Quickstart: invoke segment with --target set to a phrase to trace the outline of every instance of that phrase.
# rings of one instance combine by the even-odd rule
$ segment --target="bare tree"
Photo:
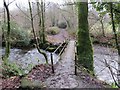
[[[29,7],[30,11],[31,23],[32,29],[34,36],[35,41],[36,39],[36,45],[38,52],[44,55],[47,65],[48,63],[48,59],[46,53],[42,51],[41,50],[39,46],[38,38],[37,37],[34,27],[34,21],[32,12],[32,8],[31,5],[30,0],[28,0]]]
[[[103,17],[101,15],[102,20],[101,18],[100,21],[102,30],[102,34],[105,38],[105,32],[104,28]]]
[[[42,43],[40,42],[42,38],[41,35],[42,31],[41,30],[41,13],[39,0],[36,0],[37,6],[37,10],[39,21],[39,35],[40,41],[38,42]]]

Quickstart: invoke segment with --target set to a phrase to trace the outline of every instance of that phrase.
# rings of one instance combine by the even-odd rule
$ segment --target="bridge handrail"
[[[68,43],[68,41],[65,41],[59,45],[57,49],[53,52],[51,52],[51,59],[52,69],[52,73],[54,73],[54,69],[53,58],[53,53],[55,53],[63,44],[64,42],[65,44],[62,49],[58,55],[57,59],[61,58],[59,56],[61,55]]]
[[[60,44],[53,53],[54,53],[62,46],[64,42]]]
[[[68,43],[66,43],[63,47],[59,54],[58,55],[57,59],[59,59],[60,54],[61,55]]]

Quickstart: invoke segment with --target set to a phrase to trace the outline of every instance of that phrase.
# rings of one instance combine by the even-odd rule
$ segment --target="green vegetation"
[[[47,31],[46,31],[48,35],[54,35],[59,34],[60,30],[58,27],[49,27]]]
[[[17,64],[15,63],[13,63],[7,60],[4,60],[3,64],[2,65],[2,73],[4,77],[18,76],[21,76],[25,74],[23,70],[19,68],[21,67],[17,66]]]
[[[21,84],[22,89],[23,88],[27,88],[31,89],[36,88],[41,88],[43,86],[40,81],[32,81],[25,77],[23,79],[22,77]]]
[[[25,75],[29,73],[29,71],[31,71],[34,66],[32,63],[29,64],[26,69],[24,69],[18,64],[16,63],[18,62],[14,62],[10,61],[7,59],[5,60],[4,58],[4,60],[1,67],[0,68],[2,69],[2,73],[3,77],[8,78],[14,76],[27,76]],[[36,59],[37,60],[40,62],[40,60]],[[27,69],[28,72],[26,72]]]
[[[30,39],[30,35],[27,30],[25,30],[19,26],[14,22],[12,22],[10,23],[11,27],[10,39],[11,45],[16,46],[14,45],[19,46],[25,46],[29,45]],[[4,34],[6,38],[7,28],[7,24],[5,24],[3,25],[4,33]]]
[[[117,84],[116,86],[115,83],[113,83],[111,84],[112,88],[118,88]]]

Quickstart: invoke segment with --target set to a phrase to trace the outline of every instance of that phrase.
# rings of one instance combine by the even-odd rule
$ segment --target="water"
[[[117,78],[117,73],[118,63],[117,65],[118,59],[118,55],[116,51],[114,51],[116,50],[112,48],[108,48],[99,46],[94,46],[94,66],[95,74],[97,77],[97,78],[110,84],[114,82],[113,77],[112,78],[111,73],[107,66],[106,67],[105,61],[105,59],[110,66],[113,72],[113,74],[116,80],[117,80],[116,76]]]
[[[14,48],[14,49],[9,50],[11,51],[9,58],[10,61],[15,63],[21,67],[22,69],[26,71],[27,74],[31,68],[36,65],[41,64],[45,64],[46,62],[46,61],[43,55],[39,53],[37,49],[33,49],[28,51]],[[57,54],[53,54],[53,58],[54,62],[55,65],[58,61],[57,57],[58,58],[59,58]],[[43,52],[47,52],[46,53],[48,57],[48,63],[50,63],[51,65],[50,53],[46,51]],[[3,52],[1,53],[0,54],[0,56],[4,55],[5,51],[5,49],[0,49],[0,52]]]
[[[111,76],[110,70],[106,67],[105,62],[105,58],[106,60],[108,63],[108,64],[112,66],[111,68],[112,68],[115,78],[116,77],[118,64],[117,65],[118,57],[117,53],[113,51],[109,48],[98,46],[94,46],[94,65],[95,75],[96,75],[98,79],[105,81],[108,83],[110,83],[114,82],[112,77]],[[37,49],[33,49],[28,51],[14,48],[15,49],[11,49],[10,58],[9,56],[10,61],[14,62],[18,65],[28,73],[31,68],[36,65],[41,64],[45,64],[45,60],[44,56],[37,51]],[[58,55],[54,54],[53,55],[54,63],[55,65],[58,61]],[[2,55],[3,54],[5,53],[5,49],[0,49],[0,59]],[[49,63],[51,63],[50,54],[49,52],[45,51],[48,57]],[[116,69],[114,69],[115,67]]]

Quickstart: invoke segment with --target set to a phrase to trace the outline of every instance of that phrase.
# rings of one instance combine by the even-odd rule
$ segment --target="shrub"
[[[20,68],[20,67],[16,65],[16,63],[9,62],[8,60],[5,60],[2,65],[2,73],[4,77],[18,76],[21,76],[25,74],[23,70],[21,69]]]
[[[63,29],[67,28],[67,24],[64,22],[60,22],[59,24],[58,22],[58,27]]]
[[[59,33],[60,31],[61,30],[57,27],[49,27],[47,31],[46,30],[47,34],[51,35],[55,35]]]
[[[11,24],[11,29],[10,40],[12,45],[20,44],[18,45],[22,46],[27,46],[29,44],[30,40],[29,38],[30,36],[27,31],[20,27],[14,22],[9,23]],[[4,24],[3,27],[5,35],[6,35],[7,29],[7,24]]]

